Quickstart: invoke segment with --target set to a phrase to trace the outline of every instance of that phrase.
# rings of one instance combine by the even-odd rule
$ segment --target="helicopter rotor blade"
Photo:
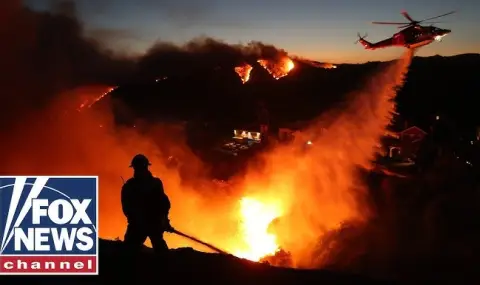
[[[397,28],[401,29],[402,28],[406,28],[413,27],[418,25],[418,23],[414,22],[415,23],[411,23],[399,26]]]
[[[437,16],[429,18],[419,21],[419,22],[423,22],[438,18],[442,17],[455,13],[455,11],[450,11],[452,12],[447,13]]]
[[[411,22],[416,22],[406,11],[402,11],[401,13],[405,18]]]
[[[454,11],[447,13],[434,17],[429,18],[419,21],[414,20],[406,11],[402,11],[401,13],[406,19],[410,21],[410,23],[392,22],[372,22],[372,24],[392,25],[401,25],[397,28],[406,28],[408,27],[417,25],[421,23],[431,24],[440,23],[442,22],[427,22],[427,21],[435,19],[449,15],[455,13],[455,11]]]
[[[412,26],[418,25],[419,23],[432,25],[435,24],[442,23],[446,23],[444,22],[434,21],[436,22],[423,22],[413,23],[402,25],[398,27],[399,29],[404,28],[406,28]]]
[[[372,24],[377,24],[392,25],[406,25],[411,23],[394,22],[372,22]]]

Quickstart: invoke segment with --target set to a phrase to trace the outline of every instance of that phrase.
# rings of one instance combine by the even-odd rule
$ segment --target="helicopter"
[[[441,42],[443,37],[452,32],[451,30],[438,28],[433,26],[426,26],[420,25],[421,23],[432,24],[439,22],[425,22],[455,13],[455,11],[418,21],[414,20],[406,11],[400,12],[409,22],[405,23],[393,22],[372,22],[373,24],[394,25],[399,25],[399,28],[403,28],[402,30],[396,33],[391,37],[387,39],[374,43],[365,40],[367,33],[362,38],[359,33],[357,34],[359,39],[354,43],[359,43],[364,46],[365,49],[372,50],[389,47],[404,47],[410,49],[418,48],[429,44],[436,40],[437,41]]]

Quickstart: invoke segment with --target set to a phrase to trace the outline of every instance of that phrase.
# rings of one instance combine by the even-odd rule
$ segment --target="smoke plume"
[[[307,267],[321,266],[326,260],[322,259],[322,255],[312,256],[312,248],[315,248],[320,238],[325,236],[330,231],[340,229],[345,222],[361,223],[369,219],[369,214],[367,187],[363,185],[357,172],[359,167],[370,169],[378,142],[385,132],[395,108],[393,100],[396,94],[396,88],[402,87],[404,75],[407,71],[412,57],[411,53],[406,53],[404,57],[370,77],[363,88],[350,95],[350,100],[345,108],[336,109],[322,116],[298,137],[292,145],[277,148],[265,156],[266,167],[261,171],[254,169],[247,176],[245,188],[253,195],[257,195],[268,201],[272,200],[281,205],[283,212],[275,229],[283,247],[291,252],[298,266]],[[313,141],[312,145],[305,146],[305,141]],[[325,122],[329,122],[327,130],[324,130]],[[292,147],[297,150],[292,152]]]
[[[22,7],[21,1],[5,1],[1,3],[2,23],[0,31],[2,42],[1,60],[4,70],[8,71],[2,77],[2,89],[1,99],[4,105],[10,108],[4,108],[0,116],[0,125],[16,123],[9,118],[14,113],[26,112],[40,108],[46,105],[51,98],[62,91],[82,85],[95,83],[112,84],[130,74],[132,70],[132,64],[128,60],[116,58],[96,42],[84,38],[82,25],[75,17],[75,6],[61,5],[54,9],[55,13],[38,13]]]
[[[209,68],[221,68],[230,69],[241,64],[246,63],[251,65],[256,64],[258,59],[277,60],[288,55],[286,51],[277,48],[272,45],[265,44],[253,41],[245,45],[240,44],[234,45],[228,44],[218,40],[206,37],[194,39],[181,46],[170,43],[160,42],[157,43],[147,51],[146,55],[141,58],[139,62],[139,69],[146,75],[155,76],[159,74],[182,74],[191,73],[195,70]]]

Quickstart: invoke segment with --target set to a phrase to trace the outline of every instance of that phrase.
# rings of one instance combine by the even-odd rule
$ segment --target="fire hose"
[[[200,240],[199,239],[181,232],[175,229],[171,229],[170,232],[186,238],[205,246],[221,254],[232,255],[220,249],[210,244]]]

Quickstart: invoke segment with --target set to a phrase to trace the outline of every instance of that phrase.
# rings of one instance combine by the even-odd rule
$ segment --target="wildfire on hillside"
[[[253,68],[251,65],[245,63],[245,64],[235,67],[235,71],[239,76],[244,84],[249,81],[250,77],[250,74]]]
[[[295,66],[294,62],[289,58],[288,57],[284,57],[277,61],[262,59],[258,60],[257,62],[265,69],[277,80],[289,74],[289,73]]]

